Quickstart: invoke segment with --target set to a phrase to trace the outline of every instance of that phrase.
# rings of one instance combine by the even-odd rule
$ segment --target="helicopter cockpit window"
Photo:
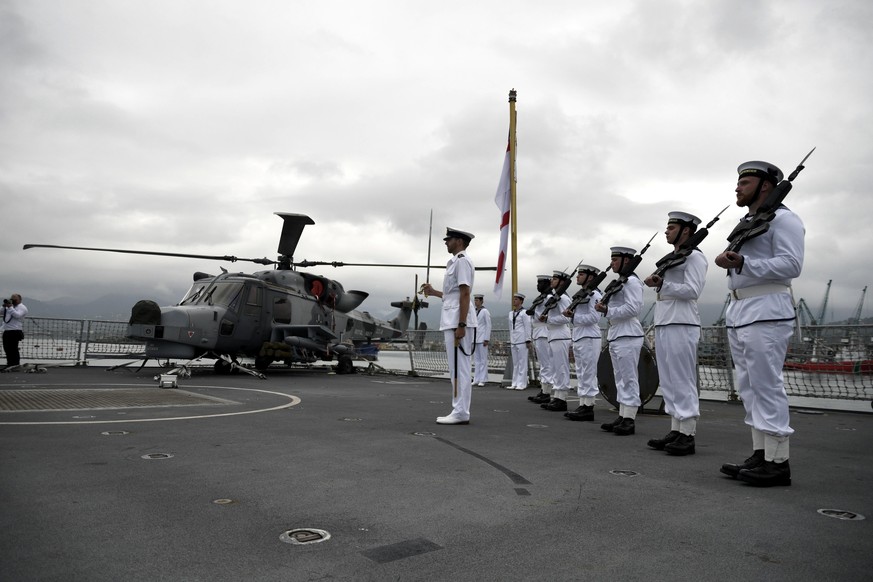
[[[249,285],[246,292],[246,299],[244,309],[244,314],[249,315],[257,315],[260,311],[262,303],[262,287],[255,285]]]
[[[215,306],[224,306],[234,311],[237,309],[243,285],[242,283],[220,283],[215,285],[210,289],[205,298],[207,304]]]
[[[180,305],[193,304],[197,302],[200,298],[206,287],[206,285],[202,284],[194,284],[189,290],[184,297],[180,303]]]

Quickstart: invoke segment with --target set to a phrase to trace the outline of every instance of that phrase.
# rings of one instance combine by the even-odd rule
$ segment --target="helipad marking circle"
[[[186,385],[185,389],[194,388],[221,389],[257,392],[288,398],[291,402],[278,406],[268,408],[245,411],[178,417],[112,420],[66,421],[20,422],[0,422],[0,425],[62,425],[85,424],[105,424],[172,421],[202,419],[254,414],[286,409],[301,403],[301,399],[295,396],[272,391],[248,388],[201,385],[190,386]],[[107,386],[111,387],[132,386],[142,387],[142,384],[41,384],[42,387],[55,386]],[[33,388],[33,385],[20,385]]]

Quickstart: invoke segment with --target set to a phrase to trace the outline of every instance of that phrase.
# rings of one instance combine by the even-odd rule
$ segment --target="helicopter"
[[[34,244],[25,244],[23,248],[53,248],[217,260],[230,262],[247,261],[275,268],[251,273],[231,273],[222,267],[219,275],[195,272],[192,285],[177,305],[163,307],[150,300],[141,300],[133,306],[126,334],[128,338],[145,343],[145,359],[188,359],[188,364],[205,357],[215,358],[214,370],[218,373],[241,371],[265,379],[263,372],[277,360],[287,365],[337,360],[337,373],[354,373],[353,360],[359,352],[372,347],[374,343],[399,338],[406,331],[413,313],[418,327],[418,310],[428,305],[417,297],[390,303],[400,311],[389,321],[377,320],[367,312],[356,310],[370,294],[362,291],[346,290],[338,281],[296,269],[317,266],[369,266],[423,268],[423,265],[405,265],[309,261],[293,262],[293,255],[305,226],[316,224],[308,215],[276,212],[283,220],[276,261],[265,258],[245,258],[150,251]],[[239,357],[254,358],[254,371],[240,365]],[[175,369],[187,376],[187,364]]]

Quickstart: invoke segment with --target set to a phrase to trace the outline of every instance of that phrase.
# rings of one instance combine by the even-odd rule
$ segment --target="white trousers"
[[[794,431],[789,425],[789,407],[787,395],[784,388],[782,370],[790,339],[794,331],[794,324],[791,320],[779,322],[761,322],[738,328],[728,328],[728,334],[732,357],[734,362],[738,391],[746,412],[745,419],[746,424],[768,435],[779,437],[789,437]]]
[[[475,369],[473,383],[484,383],[488,382],[488,346],[486,346],[482,343],[476,343],[473,355]]]
[[[513,365],[512,382],[511,386],[520,387],[527,387],[528,383],[528,359],[529,349],[527,343],[511,344],[511,352]]]
[[[580,398],[585,397],[595,397],[599,391],[597,379],[597,364],[600,352],[601,342],[601,338],[581,338],[573,341],[573,348],[577,381],[577,393]]]
[[[552,370],[552,377],[553,391],[560,391],[563,395],[562,399],[566,399],[570,384],[569,352],[571,341],[568,337],[567,339],[554,339],[549,341]]]
[[[453,394],[452,401],[453,415],[465,420],[469,420],[472,393],[471,374],[471,362],[472,334],[468,332],[456,348],[455,344],[454,329],[444,330],[444,339],[448,361],[449,375],[452,380]],[[457,361],[457,375],[456,377],[455,362]]]
[[[618,402],[629,407],[637,408],[641,405],[640,390],[638,378],[638,368],[643,339],[642,337],[627,337],[614,340],[609,343],[609,351],[614,373]]]
[[[537,358],[539,364],[540,372],[539,372],[541,384],[545,383],[552,384],[552,375],[551,354],[547,337],[542,337],[534,339]]]
[[[699,417],[699,398],[697,382],[697,351],[700,335],[700,328],[695,326],[675,325],[667,325],[655,328],[657,364],[659,383],[667,414],[680,421]]]

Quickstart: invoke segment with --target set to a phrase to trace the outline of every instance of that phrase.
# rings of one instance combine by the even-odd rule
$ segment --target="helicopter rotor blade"
[[[265,258],[254,259],[242,258],[226,255],[222,256],[212,255],[205,255],[134,250],[122,249],[100,248],[70,246],[37,244],[24,244],[23,250],[34,248],[50,248],[72,250],[80,250],[129,254],[160,256],[214,260],[232,262],[242,261],[251,262],[264,265],[270,265],[275,264],[275,261]]]
[[[335,267],[354,266],[377,267],[415,268],[419,269],[428,267],[424,265],[392,264],[378,263],[353,263],[338,261],[314,261],[305,260],[293,263],[294,266],[306,268],[316,266],[330,266]],[[498,267],[474,267],[478,271],[496,271]],[[431,265],[430,268],[446,268],[445,266],[435,265]]]

